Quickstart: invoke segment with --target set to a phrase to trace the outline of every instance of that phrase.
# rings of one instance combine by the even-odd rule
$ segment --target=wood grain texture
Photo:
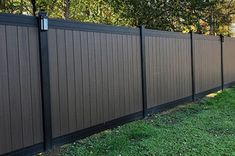
[[[31,87],[30,67],[29,54],[29,40],[28,31],[27,27],[18,27],[18,38],[19,56],[19,60],[20,76],[21,104],[22,113],[23,137],[23,144],[25,147],[33,144],[33,129],[32,106]]]
[[[145,36],[146,54],[146,63],[147,73],[147,90],[148,108],[150,108],[186,97],[191,96],[191,72],[190,49],[190,40],[188,35],[188,38],[177,36],[169,36],[165,37],[161,36]]]
[[[29,42],[29,50],[30,64],[30,68],[31,88],[32,108],[33,120],[33,124],[34,144],[39,143],[41,143],[43,140],[43,133],[42,114],[42,106],[41,91],[40,64],[39,49],[38,32],[37,28],[28,27]]]
[[[226,36],[225,41],[223,44],[223,57],[224,61],[223,59],[224,67],[223,65],[224,71],[224,83],[227,84],[235,81],[235,60],[234,62],[235,58],[235,51],[234,53],[235,45],[235,40],[230,38],[227,38]]]
[[[77,24],[83,29],[78,29],[75,23],[69,23],[73,26],[66,25],[65,28],[59,27],[60,21],[56,27],[51,27],[48,32],[49,59],[52,127],[52,137],[55,138],[62,136],[116,119],[138,112],[142,111],[143,107],[142,95],[141,54],[140,36],[137,29],[132,29],[120,28],[116,30],[107,27],[103,29],[102,26],[96,26],[97,30],[91,26],[88,31],[85,27],[90,25]],[[38,35],[38,28],[33,25],[20,25],[9,23],[7,25],[1,24],[0,27],[0,155],[6,153],[27,147],[43,142],[42,103],[41,86],[39,42]],[[147,84],[147,106],[150,108],[178,100],[192,95],[191,51],[190,36],[189,34],[166,32],[145,29],[146,76]],[[195,81],[196,93],[200,93],[221,86],[221,43],[219,37],[198,35],[193,35],[193,53],[195,73]],[[235,39],[226,37],[223,46],[224,77],[225,85],[235,81],[235,71],[234,65],[235,54],[233,51],[235,47]]]
[[[8,70],[7,56],[6,37],[7,37],[6,32],[5,26],[1,25],[0,28],[0,46],[1,50],[0,55],[0,128],[0,154],[7,153],[5,152],[11,151],[12,147],[11,132],[11,114],[9,96],[9,89]]]
[[[200,38],[197,37],[199,35],[196,35],[196,38],[194,41],[194,49],[195,75],[195,87],[196,93],[201,93],[201,92],[216,88],[217,87],[221,86],[221,58],[220,41],[216,39],[219,37],[216,37],[208,39],[207,37],[203,38],[200,35]]]
[[[4,25],[0,25],[0,31],[1,35],[0,40],[1,41],[0,46],[1,51],[0,54],[0,98],[0,154],[13,151],[39,143],[43,142],[42,127],[41,95],[40,82],[40,68],[39,64],[38,41],[38,34],[37,29],[30,27]]]
[[[12,147],[14,149],[18,149],[23,147],[23,138],[22,133],[23,135],[22,113],[21,94],[20,74],[19,61],[19,56],[18,35],[18,31],[17,33],[18,28],[15,26],[8,26],[6,27],[7,39],[7,44],[8,60],[9,80],[9,94],[11,114],[11,127]]]
[[[93,126],[140,111],[142,108],[142,101],[140,63],[140,41],[138,36],[116,34],[66,30],[58,29],[49,29],[49,36],[50,71],[51,81],[52,111],[52,122],[53,136],[54,138],[60,136],[79,130]]]

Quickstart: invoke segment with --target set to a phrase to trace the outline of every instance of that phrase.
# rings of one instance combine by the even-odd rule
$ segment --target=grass
[[[68,156],[74,155],[75,156],[85,156],[89,155],[94,156],[100,156],[104,155],[113,156],[125,156],[168,155],[198,155],[202,156],[213,155],[235,155],[235,88],[231,88],[203,99],[196,104],[189,104],[185,106],[181,106],[175,109],[159,114],[153,116],[147,119],[129,123],[115,129],[102,132],[72,144],[66,145],[59,149],[57,155]]]

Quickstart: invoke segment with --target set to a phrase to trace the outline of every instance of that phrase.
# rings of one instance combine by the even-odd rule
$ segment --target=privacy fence
[[[191,101],[213,91],[233,85],[235,80],[235,39],[226,37],[206,36],[194,34],[187,34],[172,32],[167,32],[145,29],[143,26],[139,28],[131,28],[110,26],[49,19],[49,30],[42,30],[40,25],[39,18],[26,16],[0,14],[0,155],[28,155],[50,149],[54,146],[71,142],[105,129],[113,127],[132,120],[143,118],[148,114],[164,110],[184,102]],[[41,12],[40,17],[44,17]]]

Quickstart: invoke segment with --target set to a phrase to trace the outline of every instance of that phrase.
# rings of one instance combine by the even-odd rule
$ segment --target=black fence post
[[[141,44],[140,42],[141,48],[141,64],[142,86],[142,91],[143,107],[143,117],[146,117],[147,115],[147,91],[146,74],[146,62],[145,45],[145,28],[142,24],[140,27],[140,40]]]
[[[223,65],[224,67],[223,60],[223,50],[224,36],[222,35],[220,35],[221,47],[221,87],[223,91],[224,89],[224,68]]]
[[[49,63],[48,44],[48,18],[46,14],[46,12],[40,11],[38,15],[38,20],[39,44],[40,60],[41,80],[42,103],[43,123],[44,146],[44,148],[45,152],[46,151],[52,148],[52,135],[51,116],[51,105],[50,86],[50,82],[49,67]]]
[[[194,63],[194,48],[193,37],[193,33],[191,30],[190,35],[190,39],[191,43],[190,41],[191,45],[191,69],[192,83],[192,100],[195,101],[195,78]]]

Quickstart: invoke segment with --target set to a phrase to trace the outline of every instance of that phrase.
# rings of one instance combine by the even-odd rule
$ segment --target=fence
[[[133,120],[143,118],[149,113],[158,112],[205,95],[210,92],[233,85],[235,80],[234,58],[235,39],[224,37],[206,36],[194,34],[185,34],[173,32],[165,32],[147,29],[143,27],[137,28],[116,27],[104,25],[90,24],[52,19],[49,19],[49,31],[41,30],[38,18],[34,17],[4,14],[0,14],[0,111],[0,155],[28,155],[50,149],[54,146],[68,143],[95,133],[121,124]]]

